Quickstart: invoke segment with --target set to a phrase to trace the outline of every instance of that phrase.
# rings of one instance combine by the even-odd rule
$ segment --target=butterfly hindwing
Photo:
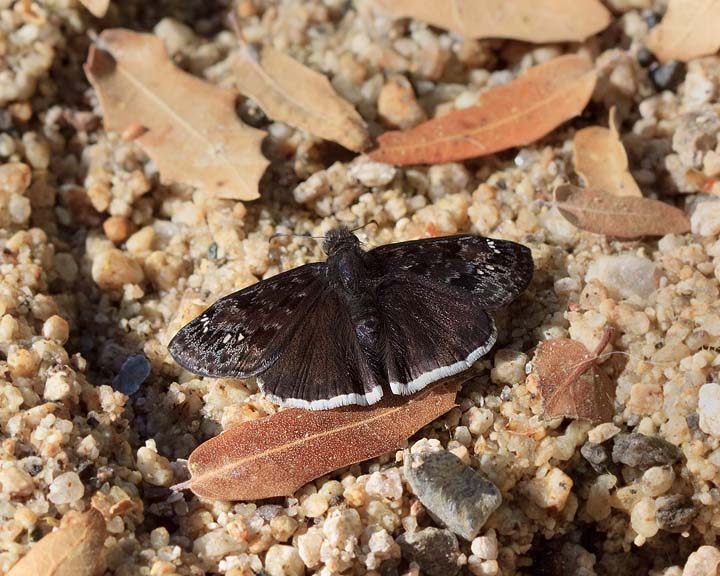
[[[407,274],[400,273],[384,280],[378,287],[378,302],[386,340],[385,354],[388,380],[392,392],[396,394],[410,394],[419,390],[431,383],[469,368],[474,362],[489,351],[496,341],[496,330],[492,319],[473,298],[463,297],[457,290]]]
[[[504,306],[516,298],[528,285],[533,275],[533,260],[529,249],[517,243],[469,235],[459,235],[398,243],[381,246],[368,252],[368,256],[374,259],[382,277],[390,277],[394,274],[403,273],[414,275],[429,282],[445,284],[474,295],[474,305],[480,308],[490,310]]]
[[[263,371],[282,355],[284,343],[290,338],[304,321],[305,311],[313,307],[325,289],[324,264],[308,264],[273,277],[220,299],[179,331],[169,345],[169,349],[176,362],[188,370],[203,376],[237,378],[246,378]]]
[[[257,379],[268,397],[287,406],[315,409],[323,409],[350,404],[372,404],[382,396],[381,383],[371,367],[368,357],[362,351],[347,305],[338,292],[328,287],[312,308],[308,309],[299,327],[285,344],[279,359]]]

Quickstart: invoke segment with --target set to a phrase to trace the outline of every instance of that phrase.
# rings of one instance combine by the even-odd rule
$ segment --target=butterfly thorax
[[[359,294],[366,291],[366,282],[368,275],[366,267],[366,254],[360,247],[359,241],[347,228],[341,227],[328,232],[323,246],[328,256],[327,263],[328,280],[336,289],[340,289],[348,295]]]

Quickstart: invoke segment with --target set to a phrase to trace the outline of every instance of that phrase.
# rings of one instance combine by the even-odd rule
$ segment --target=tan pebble
[[[494,419],[494,415],[492,411],[486,408],[482,408],[474,406],[462,415],[462,423],[467,426],[473,436],[483,435],[492,426]]]
[[[252,0],[241,0],[238,4],[236,9],[237,13],[240,18],[248,18],[257,15],[257,8]]]
[[[39,366],[39,359],[32,351],[22,348],[16,348],[8,353],[7,360],[10,371],[13,376],[26,377],[31,377],[35,375]]]
[[[128,219],[122,216],[111,216],[104,221],[103,228],[105,234],[110,240],[116,244],[124,242],[130,235],[132,231],[132,224]]]
[[[104,212],[108,210],[112,198],[112,194],[108,186],[99,184],[88,187],[87,191],[87,195],[93,207],[99,212]]]
[[[173,473],[172,468],[168,459],[162,456],[155,451],[148,447],[142,447],[138,449],[136,462],[138,471],[142,474],[144,480],[148,483],[155,486],[171,486],[173,479]]]
[[[43,398],[48,401],[54,402],[67,401],[77,401],[80,391],[80,385],[71,369],[56,369],[46,378],[43,393]]]
[[[316,494],[312,494],[306,498],[303,504],[303,509],[307,517],[314,518],[322,516],[328,510],[328,501],[325,495],[317,493]]]
[[[573,484],[573,480],[559,468],[552,468],[544,477],[531,479],[528,483],[529,494],[534,503],[540,507],[546,509],[551,509],[555,511],[562,511],[572,490]]]
[[[616,426],[611,422],[599,424],[588,432],[588,439],[591,443],[600,444],[611,438],[620,432],[620,428]]]
[[[129,251],[135,254],[151,250],[155,236],[155,232],[153,228],[149,226],[146,226],[141,229],[130,236],[126,242],[126,246]]]
[[[425,119],[425,113],[418,103],[412,86],[405,76],[397,75],[388,79],[382,88],[378,97],[378,112],[381,118],[389,125],[404,129],[412,127]]]
[[[15,333],[18,329],[18,322],[12,315],[8,314],[4,314],[0,320],[0,342],[11,342],[14,338]]]
[[[160,251],[155,251],[146,258],[144,267],[146,276],[158,290],[168,290],[177,286],[178,280],[185,270],[185,265],[182,259],[176,256]]]
[[[0,468],[0,486],[4,492],[12,498],[17,497],[26,497],[32,495],[35,487],[32,477],[24,470],[13,463]]]
[[[32,104],[28,101],[22,101],[9,104],[8,109],[14,119],[18,120],[20,122],[28,122],[32,117],[33,113]]]
[[[0,193],[11,195],[23,195],[31,183],[32,173],[30,167],[22,163],[7,163],[0,166]]]
[[[697,204],[691,216],[691,231],[695,234],[708,237],[716,237],[720,232],[720,201],[716,200],[708,200]]]
[[[643,492],[646,496],[657,497],[669,491],[672,486],[675,479],[675,474],[671,466],[654,466],[644,472],[641,480]]]
[[[45,170],[49,167],[51,150],[48,141],[42,136],[35,132],[26,132],[22,138],[25,149],[25,156],[32,167],[38,170]]]
[[[501,349],[496,352],[494,362],[494,366],[491,372],[491,379],[495,384],[502,385],[512,385],[523,382],[526,376],[525,367],[529,359],[528,356],[521,352],[508,349]]]
[[[643,497],[633,507],[630,516],[632,529],[640,536],[644,538],[649,538],[655,535],[659,529],[656,519],[656,514],[657,510],[655,500],[650,497]]]
[[[138,284],[142,282],[144,277],[143,271],[140,265],[125,253],[117,249],[111,249],[103,252],[94,258],[92,266],[92,278],[101,289],[109,290],[122,288],[126,284]]]
[[[298,552],[302,560],[306,567],[312,569],[317,567],[321,564],[320,553],[321,547],[324,540],[323,534],[320,528],[314,526],[309,528],[307,532],[297,537],[297,544]]]
[[[54,340],[63,345],[68,340],[69,334],[69,326],[67,321],[59,315],[53,315],[44,322],[42,330],[43,336],[46,338]]]
[[[720,564],[720,551],[714,546],[705,545],[700,547],[689,556],[682,573],[682,576],[716,576],[718,572],[718,567]]]
[[[305,566],[297,550],[291,546],[276,544],[267,551],[265,559],[265,571],[271,576],[303,576],[305,573]]]
[[[274,539],[280,542],[286,542],[291,538],[299,526],[299,522],[294,518],[284,515],[278,515],[271,519],[270,523],[271,533]]]

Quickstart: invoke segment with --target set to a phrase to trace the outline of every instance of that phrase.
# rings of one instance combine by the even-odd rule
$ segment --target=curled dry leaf
[[[95,17],[100,18],[104,17],[109,7],[110,0],[80,0],[81,4]]]
[[[647,40],[647,46],[663,63],[673,59],[687,61],[697,57],[716,53],[720,48],[720,35],[717,30],[720,22],[720,0],[670,0],[667,11],[661,22],[651,30]]]
[[[582,176],[586,186],[596,191],[619,196],[629,196],[642,197],[642,193],[628,169],[628,159],[616,127],[614,109],[610,113],[609,129],[596,126],[585,128],[576,133],[573,141],[575,170]]]
[[[88,512],[81,514],[71,512],[63,518],[60,528],[48,534],[33,546],[27,554],[8,572],[6,576],[99,576],[104,573],[106,565],[105,559],[104,544],[107,535],[104,517],[98,510],[91,508]]]
[[[376,0],[383,8],[395,16],[415,18],[470,38],[507,38],[539,43],[570,41],[581,41],[605,28],[611,21],[609,13],[598,0],[515,0],[511,2],[504,0],[451,0],[441,3],[436,0]]]
[[[550,419],[560,416],[588,420],[592,422],[606,422],[612,420],[614,412],[615,385],[596,364],[597,358],[608,343],[612,335],[612,329],[606,329],[602,339],[592,354],[580,343],[570,339],[560,338],[543,341],[538,345],[533,361],[533,368],[537,381],[538,390],[543,402],[543,418]]]
[[[481,94],[475,106],[452,112],[423,123],[408,131],[394,131],[383,134],[379,139],[379,148],[369,154],[373,160],[399,165],[444,163],[482,156],[517,146],[526,145],[542,137],[564,122],[582,112],[591,97],[597,76],[590,61],[577,55],[566,55],[534,67],[509,84],[493,88]]]
[[[229,69],[233,74],[232,85],[243,94],[255,100],[269,118],[283,122],[322,138],[334,141],[353,151],[361,152],[368,144],[367,127],[362,118],[351,104],[336,94],[327,77],[303,65],[289,56],[269,46],[264,47],[259,56],[252,47],[245,45],[230,56]]]
[[[268,164],[260,150],[261,142],[266,133],[243,124],[235,114],[235,96],[232,92],[216,87],[180,70],[173,65],[161,40],[155,36],[122,29],[109,29],[102,33],[96,46],[92,47],[85,68],[86,74],[99,95],[106,129],[121,132],[140,126],[147,130],[137,136],[137,141],[158,167],[163,181],[191,184],[219,197],[246,200],[258,198],[258,183]]]
[[[690,222],[688,216],[681,210],[663,202],[642,198],[626,196],[614,196],[589,189],[583,189],[569,185],[562,185],[555,190],[555,202],[561,214],[573,225],[583,230],[614,237],[628,239],[646,236],[661,236],[667,234],[682,234],[690,231]]]
[[[289,495],[311,480],[345,466],[372,458],[397,448],[415,432],[452,408],[459,385],[459,380],[424,390],[411,399],[394,397],[369,407],[354,406],[322,411],[310,411],[292,408],[258,420],[245,422],[226,431],[198,447],[190,456],[188,464],[192,479],[174,489],[188,488],[201,497],[225,500],[250,500]]]

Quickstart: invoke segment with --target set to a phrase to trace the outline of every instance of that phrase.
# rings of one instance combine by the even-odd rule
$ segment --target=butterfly
[[[521,244],[471,235],[448,236],[390,244],[364,251],[357,237],[345,227],[329,230],[323,244],[327,261],[303,265],[221,298],[177,333],[168,346],[172,357],[185,369],[203,376],[245,379],[254,376],[267,398],[281,405],[317,410],[352,404],[369,405],[379,401],[384,394],[409,395],[436,381],[465,370],[492,348],[498,335],[490,312],[511,302],[527,288],[534,271],[530,250]]]

